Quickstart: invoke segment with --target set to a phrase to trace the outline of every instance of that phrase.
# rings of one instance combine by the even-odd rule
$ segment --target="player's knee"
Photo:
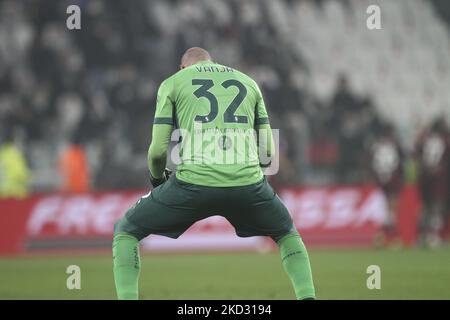
[[[150,234],[147,229],[138,226],[130,222],[125,215],[117,221],[114,225],[114,236],[115,236],[119,234],[126,234],[130,235],[134,237],[139,241],[146,237]]]
[[[114,225],[113,232],[114,236],[115,236],[119,233],[120,233],[121,224],[122,222],[121,223],[122,218],[120,218],[120,219],[116,221]]]
[[[300,235],[296,229],[297,228],[293,228],[289,230],[287,230],[271,237],[274,242],[278,244],[281,240],[286,238],[289,237],[297,237],[301,238]]]
[[[118,235],[119,233],[123,233],[124,231],[124,226],[123,228],[124,221],[123,223],[123,218],[118,219],[114,225],[114,236]]]
[[[134,229],[135,229],[128,221],[125,217],[121,217],[114,225],[114,236],[125,233],[133,236],[137,238],[138,238],[138,236],[135,231],[134,233],[133,230]]]

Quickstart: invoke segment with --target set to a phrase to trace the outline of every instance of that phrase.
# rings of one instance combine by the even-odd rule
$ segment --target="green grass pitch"
[[[450,299],[450,248],[443,248],[436,250],[426,250],[412,249],[400,251],[376,250],[330,250],[318,249],[310,250],[310,256],[318,298],[323,299]],[[288,279],[283,270],[277,253],[262,254],[252,253],[228,253],[161,255],[143,255],[140,285],[141,298],[146,299],[293,299],[294,295]],[[0,259],[0,299],[115,299],[115,291],[113,282],[111,257],[107,255],[95,256],[74,255],[73,257],[38,257],[4,258]],[[67,290],[66,285],[66,267],[73,264],[78,265],[81,269],[81,290]],[[368,265],[378,265],[381,269],[381,290],[367,290],[366,281],[368,276],[366,272]]]

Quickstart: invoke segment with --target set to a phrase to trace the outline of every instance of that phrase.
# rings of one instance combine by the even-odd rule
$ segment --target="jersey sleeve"
[[[269,119],[264,100],[260,89],[258,85],[255,83],[254,85],[257,96],[256,98],[255,115],[255,126],[266,124],[270,124]]]
[[[274,156],[275,147],[274,142],[272,131],[270,124],[269,118],[264,101],[261,91],[256,83],[254,83],[254,86],[257,96],[255,108],[255,128],[258,132],[258,150],[260,159],[260,163],[264,166],[270,165],[271,160]]]
[[[153,125],[152,136],[152,141],[148,150],[148,154],[147,161],[149,170],[151,175],[156,178],[161,178],[165,169],[166,163],[167,152],[171,137],[172,127],[165,125]]]
[[[173,88],[173,79],[168,77],[160,86],[157,95],[156,112],[155,110],[154,124],[174,125],[173,113],[174,107],[172,97],[171,99]]]
[[[173,113],[174,107],[171,97],[173,89],[172,80],[170,77],[164,81],[160,86],[158,91],[156,108],[153,125],[152,136],[152,140],[148,152],[148,167],[152,176],[159,179],[163,174],[166,163],[167,149],[169,144],[174,123],[174,117]]]

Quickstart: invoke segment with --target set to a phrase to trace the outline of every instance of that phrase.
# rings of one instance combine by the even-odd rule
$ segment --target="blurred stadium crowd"
[[[386,1],[228,0],[132,0],[88,0],[52,1],[2,0],[0,5],[0,178],[3,195],[64,189],[74,191],[147,187],[146,154],[149,142],[157,89],[162,80],[177,71],[180,55],[186,48],[196,45],[208,48],[216,61],[236,68],[251,75],[261,86],[272,121],[272,128],[281,128],[280,171],[273,181],[280,184],[322,184],[379,182],[383,188],[394,189],[405,179],[411,183],[428,171],[426,184],[438,176],[442,196],[448,198],[449,172],[449,131],[447,122],[450,116],[450,3],[443,1],[426,1],[414,0]],[[367,5],[379,3],[382,9],[382,30],[366,29]],[[66,9],[72,3],[81,7],[81,30],[68,30]]]

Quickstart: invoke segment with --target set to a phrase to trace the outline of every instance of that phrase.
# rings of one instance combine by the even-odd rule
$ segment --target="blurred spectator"
[[[379,125],[373,140],[369,145],[369,154],[370,158],[369,162],[372,179],[384,193],[388,203],[388,214],[383,224],[383,227],[374,245],[382,247],[399,243],[399,232],[397,228],[397,214],[398,202],[403,183],[403,164],[404,156],[398,139],[395,132],[395,128],[390,124],[384,123]]]
[[[83,147],[77,139],[73,139],[71,143],[66,148],[62,153],[59,163],[60,172],[62,179],[61,191],[69,193],[84,193],[90,191],[90,173],[85,151]]]
[[[416,154],[419,164],[419,185],[422,201],[422,211],[419,226],[420,238],[419,240],[421,245],[435,246],[440,245],[442,238],[442,233],[445,225],[447,201],[449,193],[449,179],[450,143],[448,127],[442,117],[440,117],[434,121],[431,127],[419,136],[416,149]]]
[[[0,198],[9,198],[7,197],[21,198],[27,196],[29,192],[29,187],[30,173],[24,156],[18,147],[14,143],[11,133],[7,133],[2,140],[0,138]]]
[[[336,133],[339,150],[339,155],[337,163],[337,178],[339,183],[349,184],[361,182],[363,169],[364,144],[371,132],[370,124],[375,112],[369,99],[360,99],[353,94],[350,88],[346,75],[341,75],[338,81],[338,85],[333,99],[331,103],[332,116],[329,120],[329,128],[334,129]]]

